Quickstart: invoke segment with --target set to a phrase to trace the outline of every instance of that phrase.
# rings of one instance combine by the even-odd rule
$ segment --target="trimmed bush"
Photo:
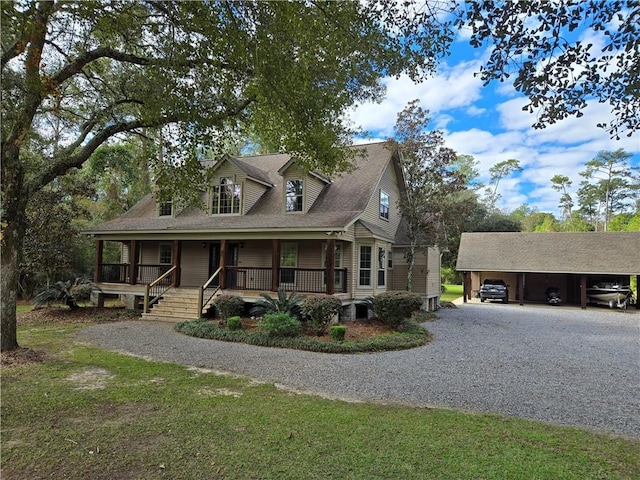
[[[332,296],[326,295],[307,297],[302,304],[301,311],[303,315],[309,322],[309,326],[315,334],[319,336],[323,335],[327,332],[327,328],[332,319],[341,311],[342,305],[340,300]]]
[[[422,297],[418,294],[412,292],[402,291],[388,291],[373,297],[372,302],[374,311],[383,323],[395,329],[399,327],[403,320],[410,318],[413,312],[418,311],[422,307],[423,301]]]
[[[242,313],[244,306],[244,302],[241,297],[233,295],[225,294],[217,297],[213,302],[221,319],[226,322],[229,317],[238,316]]]
[[[333,341],[340,342],[344,341],[345,336],[347,328],[345,325],[335,325],[331,327],[330,332],[331,337]]]
[[[302,332],[302,325],[299,320],[286,313],[272,313],[265,315],[263,320],[258,323],[258,327],[269,337],[294,337],[300,335]]]
[[[234,342],[241,342],[253,345],[269,347],[287,348],[327,353],[339,353],[344,354],[351,353],[374,352],[407,349],[424,345],[430,341],[431,336],[425,329],[411,321],[404,321],[400,332],[378,335],[363,341],[355,342],[346,341],[342,342],[326,342],[316,338],[303,336],[289,337],[274,337],[258,332],[250,332],[246,330],[231,331],[226,328],[222,328],[214,323],[203,321],[193,321],[176,324],[175,329],[184,334],[200,338]]]
[[[241,330],[243,327],[243,325],[241,317],[237,316],[232,316],[234,317],[229,317],[226,322],[228,330]]]

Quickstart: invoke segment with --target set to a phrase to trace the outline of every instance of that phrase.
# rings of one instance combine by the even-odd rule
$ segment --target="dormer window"
[[[294,180],[287,180],[286,183],[285,204],[285,208],[286,212],[303,212],[303,181],[300,179],[296,179]]]
[[[389,210],[390,200],[389,195],[385,192],[381,190],[380,193],[380,217],[385,219],[388,220],[389,218]]]
[[[230,177],[221,177],[219,185],[213,186],[211,198],[211,214],[239,214],[240,210],[242,191],[242,185],[234,183],[234,179]]]
[[[173,216],[173,202],[171,201],[167,201],[159,203],[158,208],[158,216]]]

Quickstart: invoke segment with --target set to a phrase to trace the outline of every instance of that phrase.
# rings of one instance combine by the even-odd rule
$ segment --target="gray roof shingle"
[[[256,229],[342,229],[354,222],[366,207],[392,155],[391,149],[384,143],[374,143],[352,147],[364,150],[365,155],[354,160],[355,170],[335,177],[324,189],[307,214],[284,214],[283,209],[283,178],[277,171],[292,158],[286,154],[264,155],[234,159],[234,163],[252,178],[271,185],[254,206],[244,215],[221,215],[213,216],[197,208],[187,208],[174,217],[158,217],[156,203],[153,195],[148,195],[127,212],[118,218],[92,228],[86,232],[95,234],[178,231],[187,232],[199,231],[206,232],[216,232],[230,230],[246,231]]]
[[[460,271],[484,271],[592,274],[640,275],[640,232],[558,232],[550,233],[501,232],[497,233],[462,233],[456,268]]]

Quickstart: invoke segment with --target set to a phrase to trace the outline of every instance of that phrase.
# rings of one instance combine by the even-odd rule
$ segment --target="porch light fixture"
[[[240,248],[244,248],[244,242],[240,242],[239,245]]]
[[[207,242],[202,242],[202,248],[206,248],[207,246]]]

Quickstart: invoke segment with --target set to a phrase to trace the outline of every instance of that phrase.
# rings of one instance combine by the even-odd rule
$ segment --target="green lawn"
[[[640,479],[640,442],[495,415],[477,415],[449,410],[344,402],[284,391],[268,384],[108,352],[77,343],[72,338],[79,325],[40,325],[19,328],[19,343],[47,353],[47,360],[40,364],[2,369],[2,477],[16,479],[65,478],[74,479],[155,478],[307,479]]]
[[[446,284],[445,287],[445,292],[441,296],[441,300],[451,302],[456,299],[462,297],[463,293],[463,285],[454,285]]]

